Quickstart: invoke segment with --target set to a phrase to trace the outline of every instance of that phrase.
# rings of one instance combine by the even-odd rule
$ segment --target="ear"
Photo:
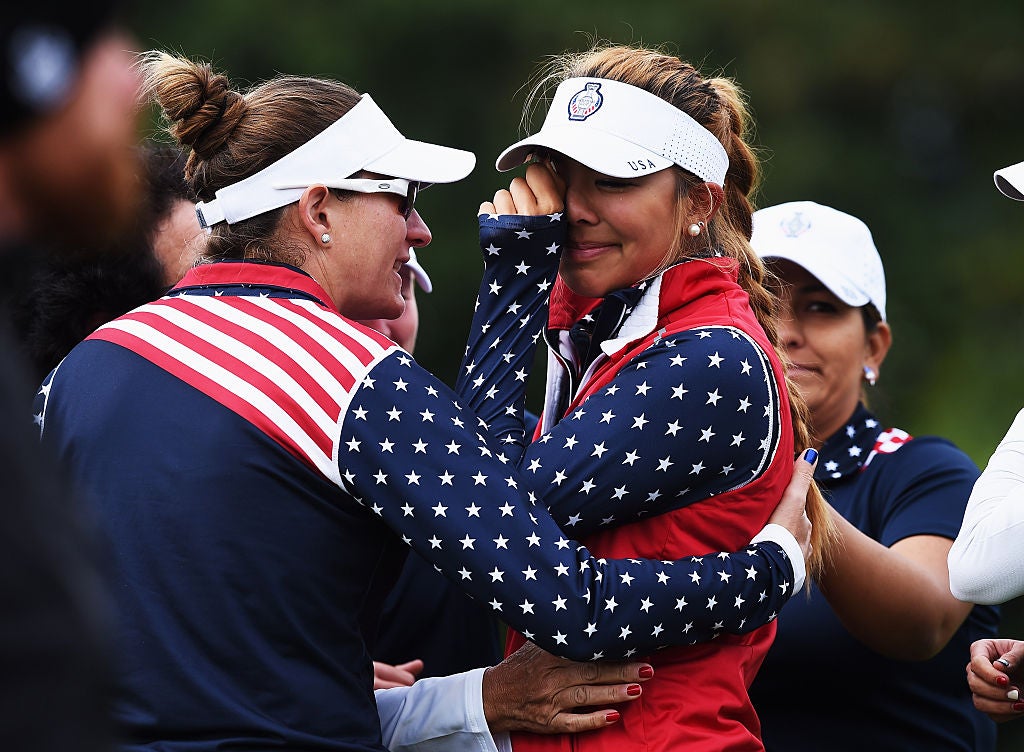
[[[866,340],[864,365],[872,368],[876,374],[880,374],[881,366],[892,343],[892,333],[888,324],[884,321],[878,323],[874,330],[867,336]]]
[[[689,190],[687,197],[690,205],[688,221],[709,223],[711,219],[718,210],[724,200],[724,189],[719,185],[714,183],[706,182],[697,185]]]
[[[298,216],[300,224],[310,236],[315,247],[323,247],[321,239],[324,233],[332,234],[331,226],[332,222],[328,207],[331,196],[329,189],[322,185],[314,185],[305,190],[299,200],[298,207]]]

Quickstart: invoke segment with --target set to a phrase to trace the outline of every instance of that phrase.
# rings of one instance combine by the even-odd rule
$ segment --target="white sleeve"
[[[783,526],[775,523],[769,523],[752,539],[751,543],[757,543],[765,541],[771,541],[777,543],[784,551],[792,564],[794,572],[794,581],[792,592],[797,594],[803,587],[806,576],[806,568],[803,553],[799,544],[791,532]]]
[[[484,713],[482,695],[483,667],[464,673],[443,677],[421,679],[411,686],[376,691],[375,696],[378,708],[384,745],[393,752],[511,752],[507,733],[492,737],[488,729]]]
[[[1024,410],[1021,410],[975,485],[969,499],[960,531],[948,555],[951,593],[960,601],[983,604],[998,604],[1024,594]]]

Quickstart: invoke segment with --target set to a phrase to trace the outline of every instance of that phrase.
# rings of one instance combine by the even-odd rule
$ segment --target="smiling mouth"
[[[817,374],[818,370],[812,367],[804,365],[790,363],[787,367],[787,373],[792,376],[795,376],[803,374]]]
[[[574,241],[570,240],[567,244],[566,249],[573,261],[584,261],[600,255],[613,247],[614,243],[596,242],[590,242]]]

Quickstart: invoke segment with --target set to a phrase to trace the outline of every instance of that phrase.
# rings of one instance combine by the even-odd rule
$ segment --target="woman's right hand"
[[[423,669],[424,665],[422,660],[417,659],[403,664],[393,665],[373,660],[374,679],[373,690],[377,690],[405,686],[411,686]]]
[[[795,462],[792,478],[780,501],[769,519],[769,523],[778,524],[788,529],[800,546],[806,562],[811,552],[811,536],[812,526],[806,512],[807,495],[816,465],[818,454],[816,450],[808,449],[802,453]]]
[[[492,201],[481,203],[479,214],[500,215],[520,215],[533,216],[550,215],[563,211],[565,190],[564,180],[552,168],[548,162],[538,161],[528,165],[525,176],[512,179],[509,189],[503,189],[496,192]]]
[[[1021,688],[1024,684],[1024,641],[1002,638],[978,640],[971,645],[971,659],[966,668],[967,678],[975,707],[997,723],[1020,718],[1024,713],[1024,699],[1021,695]]]

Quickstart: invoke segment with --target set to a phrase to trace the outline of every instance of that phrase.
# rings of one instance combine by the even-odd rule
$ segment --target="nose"
[[[585,192],[569,183],[566,188],[565,199],[566,212],[568,221],[572,224],[584,224],[593,225],[598,223],[599,219],[592,207]]]
[[[787,350],[799,347],[803,342],[803,336],[801,326],[797,318],[788,307],[783,306],[779,314],[777,327],[780,345]]]
[[[418,248],[427,246],[432,241],[432,235],[429,228],[417,210],[414,209],[407,221],[407,241],[410,246]]]

